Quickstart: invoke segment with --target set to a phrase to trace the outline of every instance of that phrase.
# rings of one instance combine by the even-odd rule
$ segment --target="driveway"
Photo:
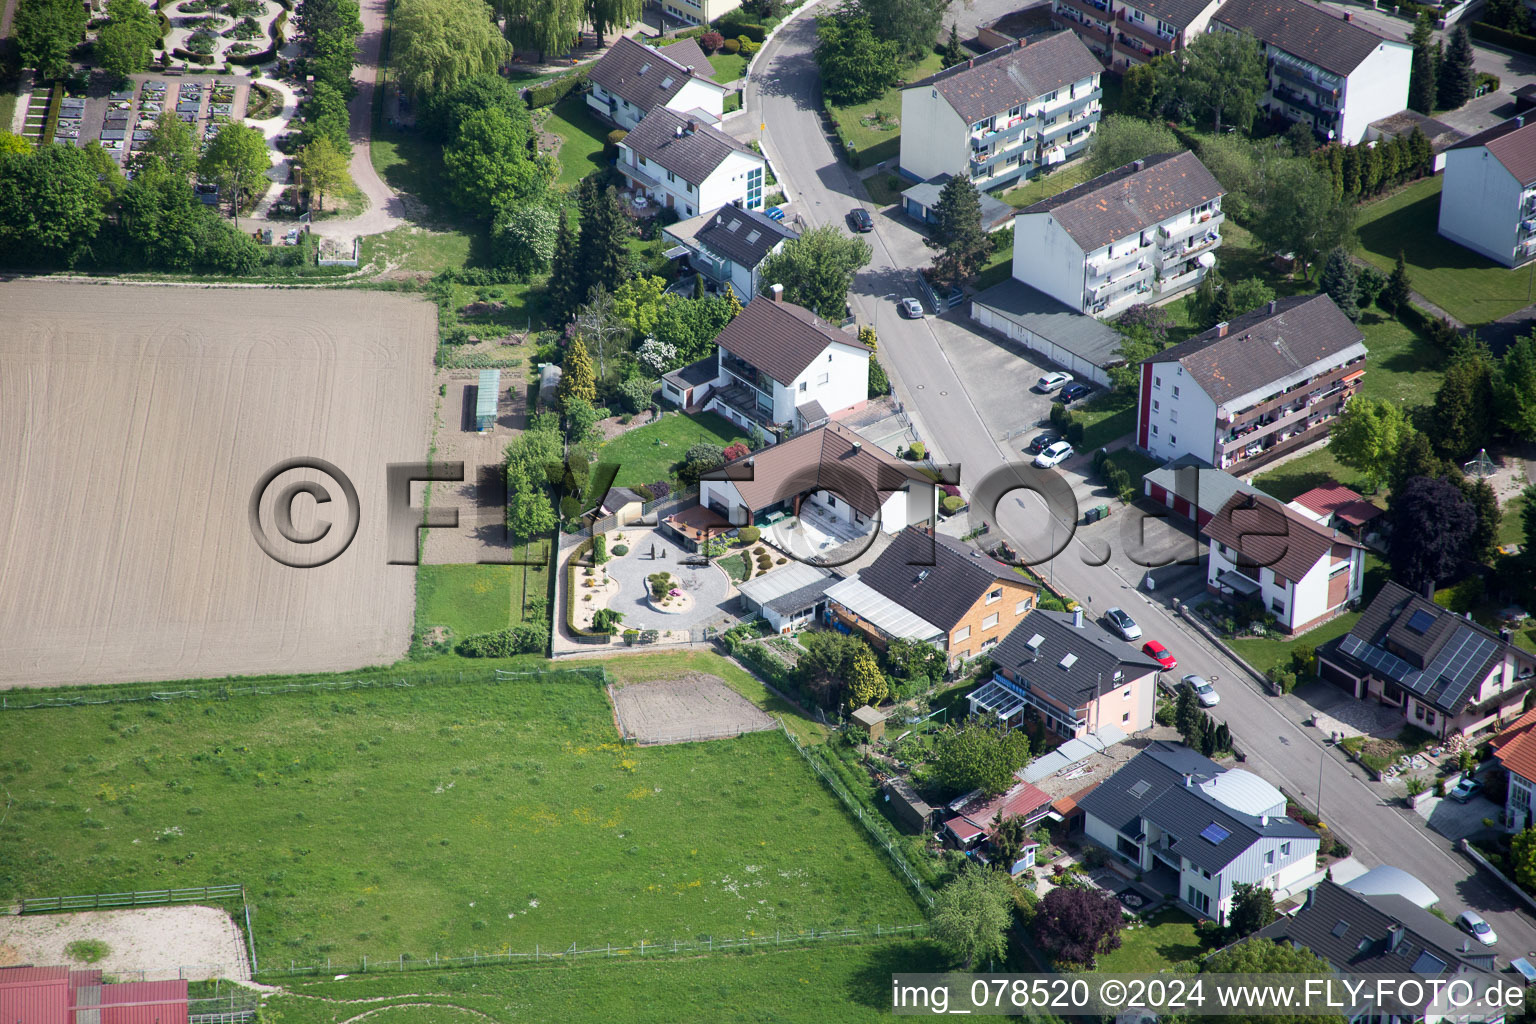
[[[1421,798],[1415,811],[1429,826],[1442,835],[1454,840],[1476,836],[1491,830],[1483,824],[1485,819],[1497,819],[1501,809],[1490,800],[1480,796],[1462,804],[1447,798],[1435,797],[1427,794]]]

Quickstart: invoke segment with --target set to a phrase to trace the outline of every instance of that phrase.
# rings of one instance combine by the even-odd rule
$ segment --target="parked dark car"
[[[873,230],[874,224],[872,217],[868,211],[861,207],[856,207],[849,212],[849,220],[854,230],[861,233],[866,233]]]
[[[1062,389],[1059,396],[1062,402],[1069,404],[1092,393],[1094,387],[1081,383],[1073,383]]]
[[[1027,454],[1034,455],[1038,454],[1054,443],[1065,439],[1061,434],[1051,431],[1047,431],[1036,436],[1024,450]]]

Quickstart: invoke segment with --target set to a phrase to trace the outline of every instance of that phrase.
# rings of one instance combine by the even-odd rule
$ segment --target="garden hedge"
[[[211,65],[215,63],[216,59],[214,55],[208,55],[198,54],[183,48],[178,47],[171,51],[173,56],[194,63],[202,65]]]
[[[1536,55],[1536,37],[1514,32],[1479,21],[1474,21],[1467,25],[1470,34],[1473,38],[1525,54]]]
[[[531,109],[553,106],[571,92],[586,85],[586,72],[582,72],[556,79],[534,88],[529,89],[527,93],[527,103]]]
[[[52,143],[59,118],[64,89],[62,82],[55,82],[50,93],[49,103],[45,117],[45,121],[39,139],[39,146],[46,146]]]

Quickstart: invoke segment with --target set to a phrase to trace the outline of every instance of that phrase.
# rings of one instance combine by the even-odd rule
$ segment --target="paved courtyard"
[[[656,530],[630,528],[619,531],[625,539],[618,542],[609,534],[609,551],[615,543],[626,544],[630,550],[626,555],[610,558],[603,568],[619,583],[619,593],[610,599],[609,607],[623,613],[622,625],[626,628],[669,630],[690,629],[718,618],[725,612],[731,589],[725,573],[711,564],[693,566],[682,563],[691,556],[680,544]],[[647,576],[663,571],[668,572],[678,581],[675,585],[693,598],[692,607],[685,612],[672,614],[652,608],[647,599]]]

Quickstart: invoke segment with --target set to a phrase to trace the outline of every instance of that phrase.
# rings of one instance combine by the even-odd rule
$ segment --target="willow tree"
[[[512,44],[521,48],[536,50],[542,63],[546,56],[566,53],[576,42],[584,14],[583,0],[503,0],[502,7],[506,17],[506,34]]]
[[[403,89],[414,95],[445,91],[476,75],[497,73],[502,63],[511,57],[510,48],[495,24],[492,10],[485,0],[398,0],[393,23],[392,62]]]

